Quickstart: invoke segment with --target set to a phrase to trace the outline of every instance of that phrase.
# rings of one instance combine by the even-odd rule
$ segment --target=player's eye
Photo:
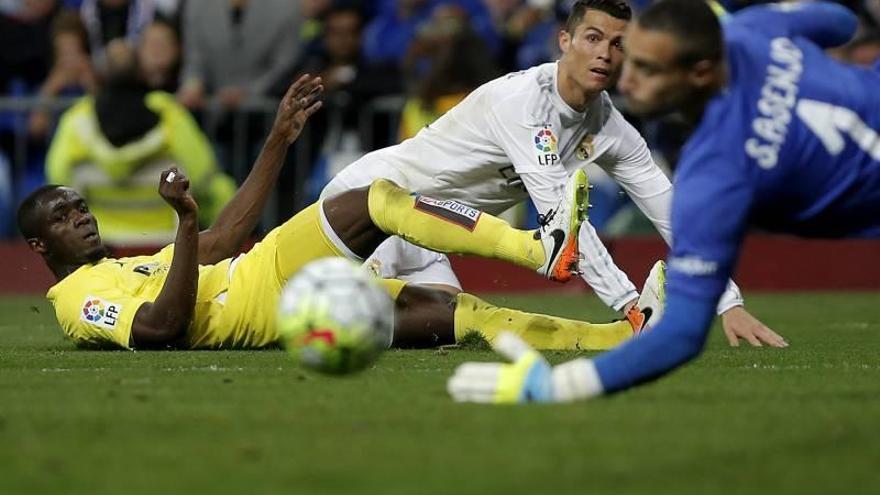
[[[587,41],[591,43],[596,43],[600,41],[600,37],[598,35],[594,34],[588,34],[586,37]]]
[[[623,41],[621,40],[617,40],[611,44],[616,49],[622,52],[624,51]]]

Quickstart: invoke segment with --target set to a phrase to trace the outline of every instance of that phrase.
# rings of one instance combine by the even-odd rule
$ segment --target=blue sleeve
[[[715,312],[717,300],[701,299],[671,291],[667,296],[666,312],[659,324],[648,332],[616,349],[595,358],[594,362],[603,387],[604,393],[611,394],[657,378],[697,357],[704,346]]]
[[[617,349],[596,358],[595,363],[605,393],[613,393],[657,378],[696,357],[702,351],[715,311],[716,305],[732,273],[746,227],[753,195],[746,162],[741,151],[736,146],[735,132],[722,128],[727,120],[716,128],[695,136],[685,149],[675,177],[672,214],[672,248],[667,265],[667,304],[661,321],[653,330]],[[717,136],[725,136],[727,147],[719,143]]]
[[[846,7],[834,3],[820,2],[791,3],[755,6],[744,9],[733,16],[730,22],[760,31],[771,36],[805,37],[822,48],[830,48],[842,45],[849,41],[855,33],[858,26],[858,17]]]

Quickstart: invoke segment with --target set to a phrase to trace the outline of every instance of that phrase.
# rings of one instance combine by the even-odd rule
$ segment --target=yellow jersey
[[[185,335],[175,346],[187,349],[230,349],[257,348],[275,344],[278,339],[276,319],[278,301],[286,281],[308,262],[327,256],[344,256],[323,230],[319,202],[305,209],[269,233],[246,254],[211,265],[200,265],[197,296],[193,321]],[[115,259],[107,258],[81,267],[51,288],[46,296],[54,305],[57,318],[65,334],[77,343],[92,346],[130,348],[132,324],[136,313],[142,304],[155,301],[164,285],[173,255],[173,243],[154,255]],[[395,300],[406,284],[397,279],[382,279],[382,284]]]
[[[163,287],[171,262],[174,248],[172,243],[153,256],[141,256],[115,259],[105,258],[95,263],[84,265],[52,287],[47,294],[55,309],[57,318],[66,336],[78,344],[93,346],[130,348],[132,323],[141,304],[154,301]],[[190,327],[179,346],[185,348],[260,347],[274,342],[276,335],[255,335],[249,330],[247,338],[241,339],[234,327],[225,324],[226,295],[229,289],[231,276],[231,258],[215,264],[199,266],[198,289],[193,320]]]

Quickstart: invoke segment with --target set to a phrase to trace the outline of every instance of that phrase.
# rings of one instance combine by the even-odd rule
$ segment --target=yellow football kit
[[[197,297],[193,322],[178,346],[193,349],[254,348],[266,346],[276,342],[275,313],[280,292],[286,280],[308,262],[325,256],[343,256],[322,231],[319,204],[314,204],[271,232],[246,254],[211,265],[200,265]],[[51,288],[47,296],[54,306],[57,318],[65,334],[75,342],[92,346],[129,348],[133,318],[141,305],[155,300],[163,287],[173,255],[173,245],[169,245],[153,256],[142,256],[116,259],[108,258],[83,266]],[[383,285],[395,298],[405,284],[397,280],[382,280]]]
[[[274,343],[277,337],[275,318],[278,299],[284,283],[309,261],[328,256],[345,256],[344,248],[321,213],[321,202],[307,208],[271,232],[246,254],[211,265],[200,266],[195,312],[192,324],[177,346],[192,349],[234,349],[263,347]],[[65,334],[79,344],[130,348],[132,322],[141,305],[155,300],[163,287],[173,256],[173,245],[169,245],[155,255],[105,260],[83,266],[51,288],[47,295],[55,307],[57,318]],[[412,194],[385,181],[378,181],[370,188],[369,209],[374,223],[386,232],[444,252],[460,252],[507,260],[533,269],[543,263],[542,244],[531,233],[514,229],[501,220],[457,204],[441,212],[444,203]],[[545,349],[608,349],[633,336],[633,329],[627,321],[607,324],[596,324],[528,313],[497,307],[468,294],[460,293],[456,299],[453,330],[457,340],[474,331],[491,341],[503,331],[513,331],[532,345]],[[395,300],[406,284],[394,279],[380,279]]]

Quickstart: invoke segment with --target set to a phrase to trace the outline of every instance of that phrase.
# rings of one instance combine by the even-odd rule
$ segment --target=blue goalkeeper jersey
[[[880,72],[837,63],[823,53],[823,48],[846,42],[855,28],[854,17],[844,8],[830,3],[747,8],[724,25],[729,75],[728,88],[709,103],[700,124],[684,147],[674,182],[673,245],[669,266],[669,286],[697,297],[713,298],[721,293],[733,269],[740,242],[748,226],[812,237],[880,237]]]
[[[813,3],[752,7],[727,18],[723,26],[729,72],[728,87],[709,102],[700,123],[684,147],[675,176],[672,221],[673,238],[667,273],[667,305],[665,317],[652,332],[594,360],[605,391],[612,392],[657,377],[697,355],[701,350],[714,315],[713,308],[733,271],[743,237],[748,226],[812,237],[880,237],[880,72],[841,64],[827,57],[822,49],[846,42],[856,30],[856,17],[845,8],[834,4]]]

